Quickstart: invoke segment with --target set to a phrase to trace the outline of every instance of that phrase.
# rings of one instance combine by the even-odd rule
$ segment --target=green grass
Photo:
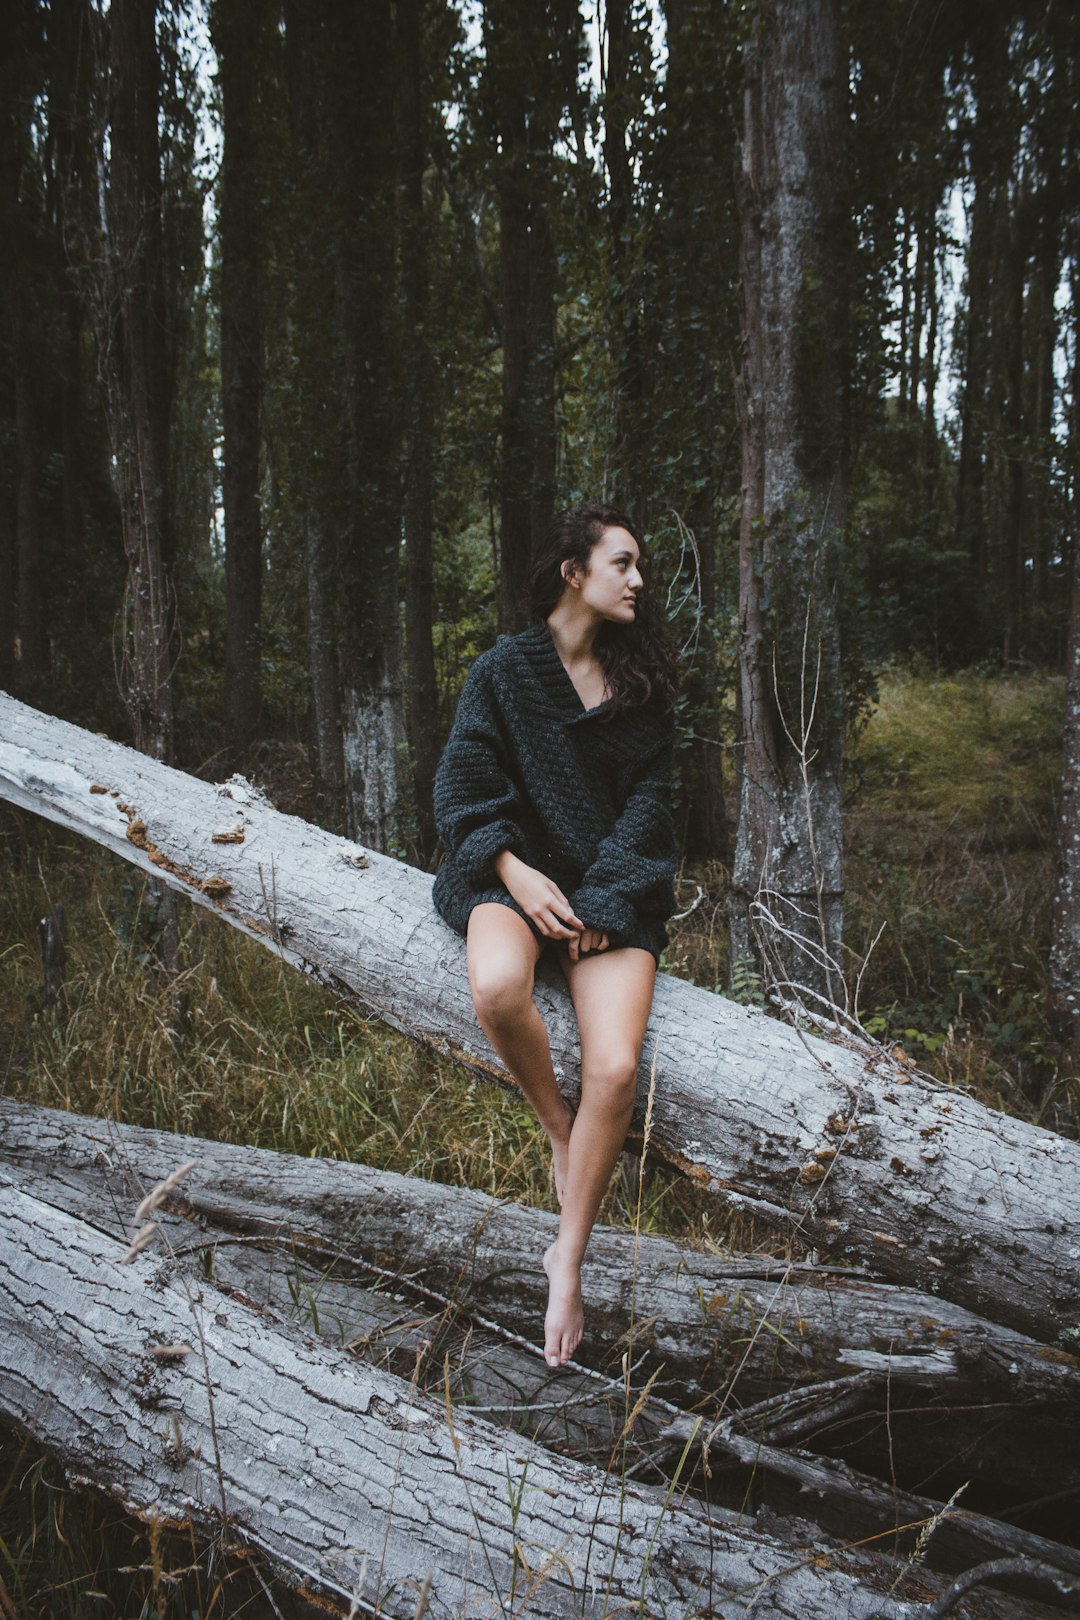
[[[858,804],[868,804],[880,812],[923,813],[942,825],[958,824],[968,828],[1005,821],[1018,832],[1023,828],[1045,844],[1060,779],[1064,690],[1061,678],[1033,675],[1002,677],[971,670],[947,677],[898,670],[880,682],[880,701],[849,752],[848,774]]]

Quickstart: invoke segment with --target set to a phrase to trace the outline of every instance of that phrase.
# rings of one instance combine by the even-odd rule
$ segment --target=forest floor
[[[0,806],[0,1093],[57,1107],[300,1154],[349,1158],[555,1208],[544,1138],[520,1096],[473,1075],[371,1022],[200,907],[181,910],[185,1036],[175,1036],[171,997],[156,975],[155,927],[142,875],[100,849],[31,816]],[[1080,1113],[1080,1085],[1067,1067],[1048,1016],[1046,964],[1055,868],[1055,803],[1060,765],[1063,682],[1050,676],[895,672],[881,679],[879,703],[851,745],[847,779],[847,971],[864,1028],[945,1081],[972,1088],[987,1104],[1072,1133]],[[116,1533],[132,1550],[104,1570],[103,1509],[71,1498],[42,1459],[0,1463],[0,1574],[20,1596],[19,1617],[89,1614],[79,1595],[102,1583],[115,1593],[121,1564],[131,1593],[161,1615],[160,1550],[146,1555],[145,1529],[118,1520]],[[786,1240],[742,1217],[726,1215],[672,1172],[651,1173],[641,1225],[709,1246],[789,1252]],[[704,898],[675,929],[664,966],[713,989],[727,982],[726,869],[684,873],[688,904],[700,884]],[[35,925],[56,900],[65,903],[68,949],[66,996],[53,1010],[44,1005]],[[615,1177],[603,1217],[619,1225],[633,1218],[638,1176],[629,1167]],[[736,988],[740,999],[763,1002],[762,986],[746,975]],[[284,784],[269,782],[275,802],[295,811]],[[127,1612],[102,1602],[93,1613]]]

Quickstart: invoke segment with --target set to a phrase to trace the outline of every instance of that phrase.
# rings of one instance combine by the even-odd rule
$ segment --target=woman
[[[449,925],[466,936],[470,986],[479,1023],[534,1108],[550,1140],[561,1214],[558,1236],[543,1258],[549,1285],[544,1356],[551,1367],[571,1358],[583,1334],[580,1264],[611,1173],[623,1146],[635,1102],[635,1081],[667,919],[674,909],[674,841],[670,807],[675,663],[667,643],[652,622],[642,576],[640,543],[629,520],[611,508],[587,503],[557,517],[532,567],[532,627],[481,654],[467,679],[436,780],[434,809],[446,856],[433,888],[435,905]],[[580,1104],[575,1117],[557,1087],[545,1026],[532,999],[535,965],[545,948],[557,949],[578,1018],[582,1064]]]

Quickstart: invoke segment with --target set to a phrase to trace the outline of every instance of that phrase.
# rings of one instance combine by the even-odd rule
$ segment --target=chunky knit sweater
[[[656,703],[611,715],[609,701],[587,711],[560,658],[545,622],[512,637],[504,636],[475,662],[465,684],[435,783],[435,815],[446,856],[433,886],[435,906],[448,925],[464,935],[472,907],[484,902],[501,902],[524,915],[497,877],[492,863],[505,848],[555,881],[585,926],[607,932],[613,946],[636,945],[659,955],[667,939],[664,923],[674,910],[674,840],[671,805],[673,718]]]

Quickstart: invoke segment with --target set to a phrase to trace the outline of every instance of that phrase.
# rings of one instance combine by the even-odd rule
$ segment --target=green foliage
[[[986,1102],[1052,1124],[1064,1120],[1076,1083],[1066,1070],[1052,1024],[1046,975],[1055,853],[1055,816],[1063,695],[1062,681],[1036,676],[1008,678],[971,670],[953,678],[896,671],[882,680],[879,706],[852,745],[849,768],[847,941],[854,962],[863,964],[859,1006],[865,1028],[888,1044],[899,1042],[912,1057],[943,1079],[973,1085]]]

